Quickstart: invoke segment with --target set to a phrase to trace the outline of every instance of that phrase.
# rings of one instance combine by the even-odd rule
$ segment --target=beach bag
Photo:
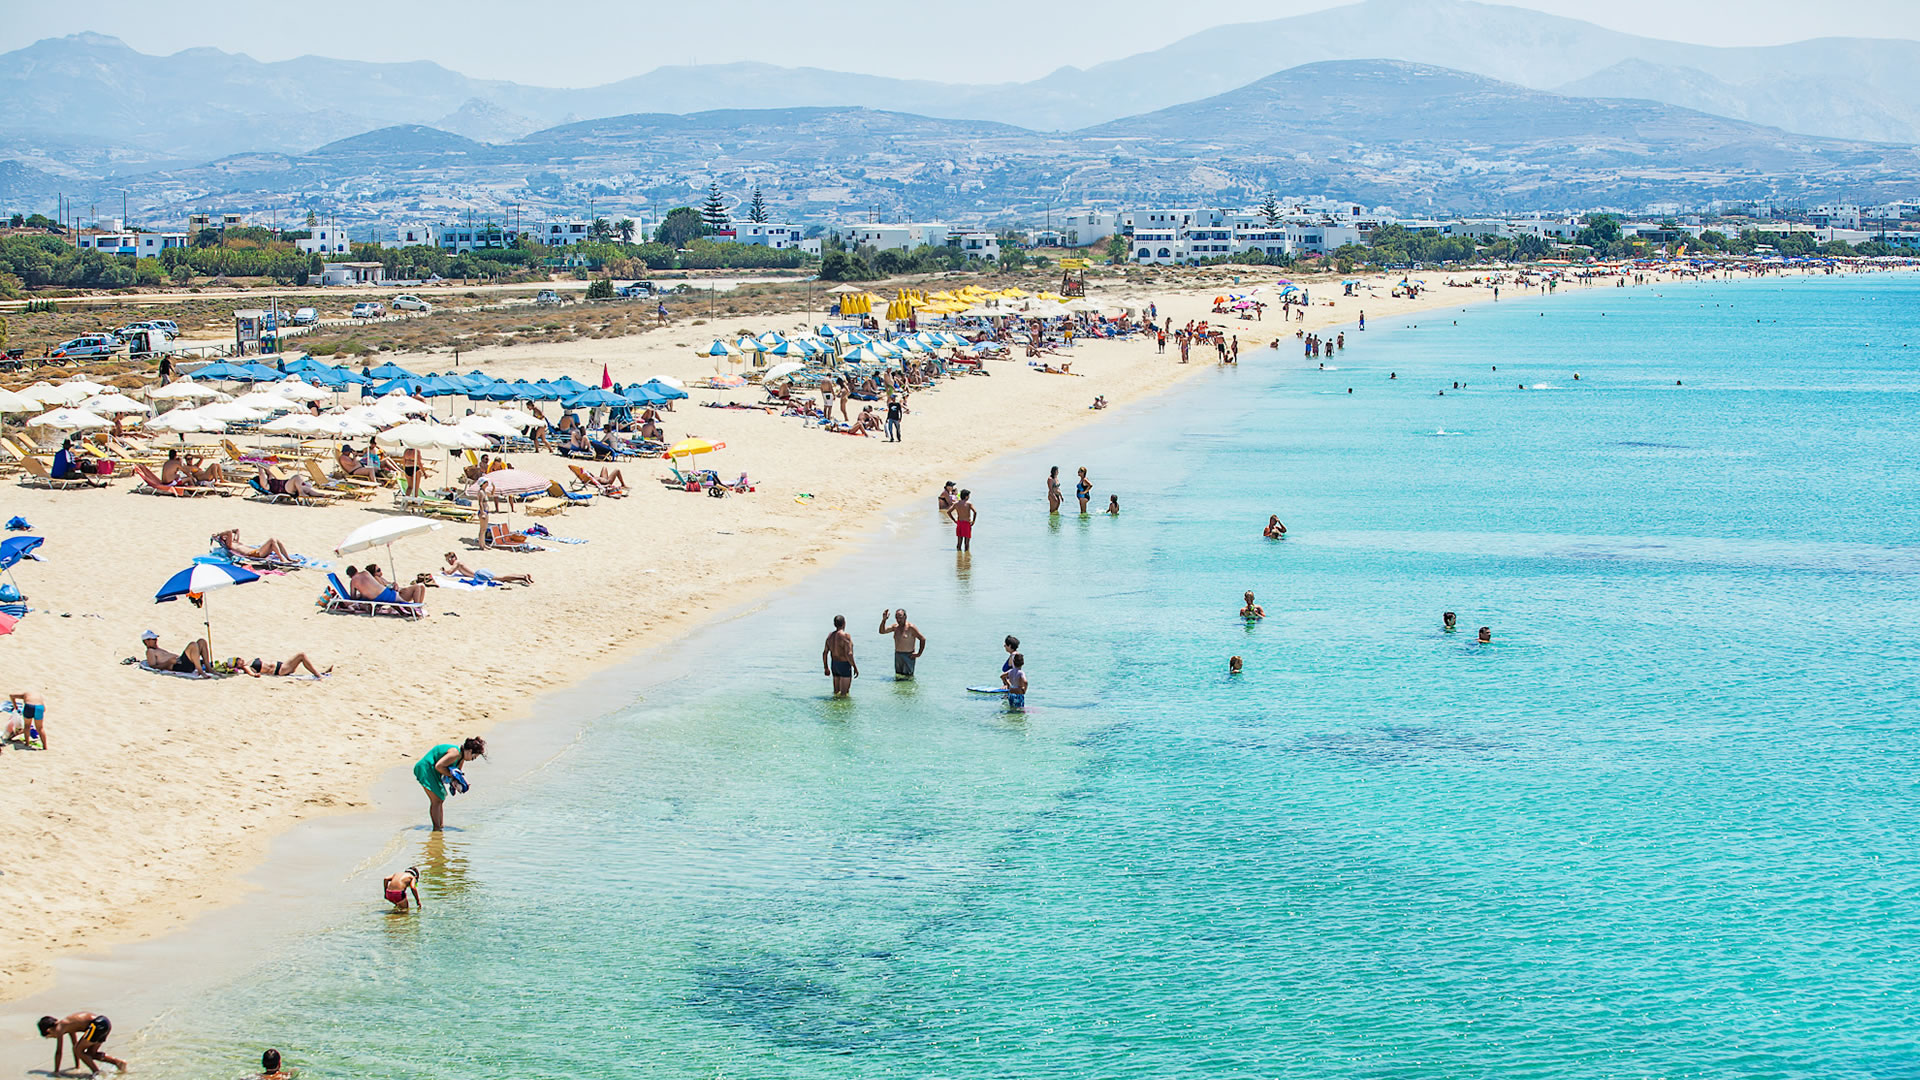
[[[0,603],[16,603],[22,601],[22,596],[14,585],[10,583],[0,583]]]
[[[110,477],[114,475],[115,469],[115,462],[109,459],[101,459],[96,462],[95,471],[96,475],[106,477]]]

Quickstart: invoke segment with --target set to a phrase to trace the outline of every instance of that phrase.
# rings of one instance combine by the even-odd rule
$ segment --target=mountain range
[[[861,107],[951,119],[989,121],[1044,131],[1076,130],[1225,93],[1280,71],[1325,61],[1393,59],[1444,67],[1562,95],[1649,100],[1799,133],[1854,140],[1920,143],[1920,41],[1832,38],[1761,48],[1715,48],[1637,36],[1530,10],[1458,0],[1365,0],[1303,16],[1211,28],[1136,56],[1019,83],[964,85],[754,63],[673,66],[588,89],[559,89],[472,78],[432,63],[367,63],[312,57],[267,63],[205,47],[154,57],[98,33],[48,39],[0,57],[0,90],[11,107],[0,112],[0,155],[58,175],[100,172],[65,159],[113,152],[115,172],[256,151],[299,153],[343,137],[396,124],[430,125],[482,142],[507,142],[537,130],[581,120],[633,114],[804,107]]]
[[[437,222],[518,207],[526,214],[656,215],[719,183],[737,199],[753,186],[789,221],[876,215],[975,221],[1039,220],[1046,206],[1254,202],[1272,193],[1335,193],[1370,205],[1466,212],[1725,200],[1800,203],[1845,198],[1863,201],[1908,195],[1920,162],[1913,147],[1801,135],[1655,102],[1566,96],[1430,65],[1372,59],[1300,65],[1215,96],[1068,132],[1040,132],[1008,124],[851,107],[641,113],[577,121],[490,143],[428,125],[402,124],[349,136],[304,153],[257,151],[184,167],[165,166],[80,187],[81,197],[115,205],[124,188],[139,220],[177,220],[189,209],[332,213],[350,220]]]

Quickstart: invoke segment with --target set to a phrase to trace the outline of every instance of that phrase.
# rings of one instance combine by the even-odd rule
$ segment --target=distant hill
[[[863,107],[918,115],[1014,124],[1036,130],[1073,130],[1205,98],[1307,63],[1384,58],[1449,67],[1535,89],[1587,96],[1645,99],[1822,137],[1920,143],[1920,42],[1833,37],[1768,48],[1713,48],[1640,37],[1537,11],[1459,0],[1364,0],[1355,4],[1288,18],[1212,28],[1146,53],[1021,83],[962,85],[758,63],[671,66],[591,89],[554,89],[470,77],[430,63],[365,63],[310,57],[267,63],[209,48],[153,57],[99,33],[44,40],[0,57],[0,157],[20,158],[8,144],[27,134],[78,138],[159,159],[204,159],[241,151],[299,152],[358,133],[401,124],[427,124],[482,142],[502,142],[570,121],[642,113],[691,114],[716,110]]]
[[[323,209],[360,218],[436,219],[452,208],[519,206],[523,211],[579,213],[589,200],[611,212],[643,212],[691,202],[713,181],[737,201],[759,186],[779,214],[804,219],[853,213],[991,220],[1029,216],[1049,204],[1245,203],[1276,193],[1338,192],[1368,204],[1467,212],[1737,199],[1787,202],[1846,197],[1863,201],[1909,190],[1920,161],[1912,147],[1791,135],[1773,128],[1648,101],[1570,97],[1438,67],[1384,59],[1306,64],[1212,97],[1066,133],[857,107],[632,114],[563,124],[491,144],[421,124],[393,125],[330,143],[306,154],[252,153],[120,179],[149,219],[212,205],[234,210]]]

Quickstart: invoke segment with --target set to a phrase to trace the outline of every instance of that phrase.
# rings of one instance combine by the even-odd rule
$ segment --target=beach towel
[[[504,587],[504,583],[474,578],[465,578],[444,574],[436,573],[434,576],[437,587],[463,591],[482,591],[491,587]]]
[[[525,530],[525,535],[549,540],[556,543],[575,545],[588,543],[586,539],[558,536],[551,534],[544,525],[535,524]]]
[[[222,672],[217,669],[210,675],[203,675],[196,672],[179,672],[168,669],[153,668],[142,659],[137,657],[128,657],[121,663],[135,665],[144,671],[160,675],[192,680],[216,679],[229,677],[231,672]]]
[[[30,531],[32,527],[23,516],[14,516],[7,521],[5,527],[9,531]]]

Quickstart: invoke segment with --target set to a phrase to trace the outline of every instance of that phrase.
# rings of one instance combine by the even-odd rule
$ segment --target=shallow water
[[[429,876],[423,915],[382,915],[374,871],[346,881],[338,915],[259,944],[270,961],[179,1006],[137,1039],[141,1072],[161,1078],[236,1074],[271,1043],[312,1077],[1391,1076],[1887,1077],[1920,1074],[1916,824],[1910,761],[1916,737],[1916,404],[1920,404],[1920,281],[1882,277],[1592,291],[1374,324],[1320,373],[1290,346],[1200,378],[1162,403],[970,478],[983,510],[976,554],[959,564],[928,511],[845,564],[676,650],[694,670],[605,718],[545,768],[491,785],[483,762],[442,840],[410,832],[382,872],[419,860]],[[849,703],[826,700],[816,658],[831,613],[847,613],[866,671]],[[1098,505],[1118,491],[1122,517],[1046,517],[1045,465],[1090,466]],[[917,683],[892,682],[878,612],[904,604],[932,639]],[[995,680],[1006,632],[1021,635],[1034,686],[1024,718],[963,687]],[[1269,613],[1257,626],[1234,617],[1249,587]],[[1293,530],[1283,542],[1259,538],[1269,511]],[[1440,611],[1458,611],[1461,634],[1440,633]]]

